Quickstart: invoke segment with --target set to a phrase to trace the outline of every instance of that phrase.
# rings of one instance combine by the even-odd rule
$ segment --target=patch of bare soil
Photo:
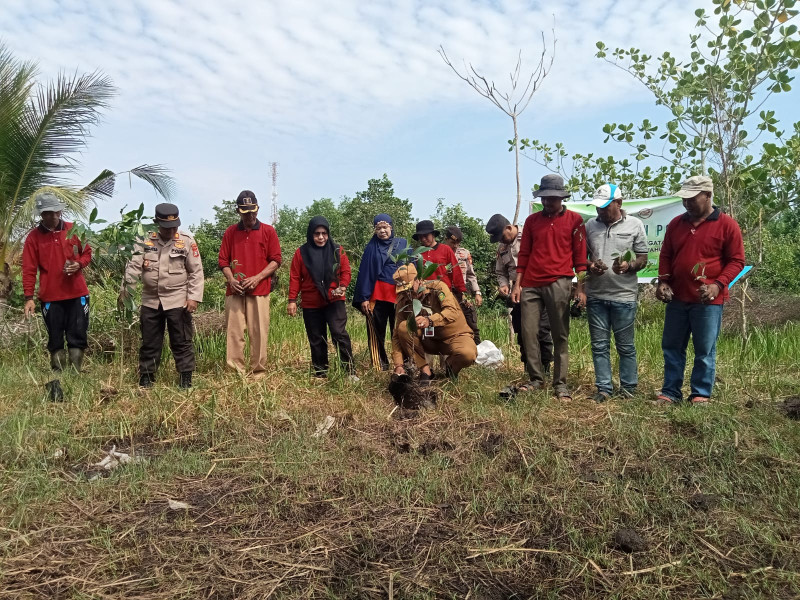
[[[781,409],[784,414],[790,419],[795,420],[800,420],[800,396],[794,396],[785,399],[784,403],[781,405]]]
[[[748,324],[756,326],[781,326],[791,321],[800,321],[800,296],[795,296],[762,291],[750,288],[747,293],[748,297],[745,304],[745,308]],[[741,306],[736,298],[740,297],[741,291],[735,289],[733,296],[726,304],[723,314],[723,328],[729,330],[739,330],[741,326]]]

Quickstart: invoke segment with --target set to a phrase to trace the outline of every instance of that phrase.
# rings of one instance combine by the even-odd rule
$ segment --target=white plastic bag
[[[478,356],[477,354],[476,364],[491,368],[496,368],[502,365],[504,361],[504,357],[500,349],[495,346],[490,340],[484,340],[477,346]]]

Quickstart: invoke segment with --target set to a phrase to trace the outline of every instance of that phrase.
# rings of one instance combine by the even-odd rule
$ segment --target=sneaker
[[[611,398],[610,394],[602,391],[597,391],[591,398],[597,403],[604,403]]]
[[[153,387],[155,380],[155,375],[151,373],[144,373],[140,375],[139,382],[139,388],[149,388]]]
[[[625,388],[621,387],[616,389],[613,396],[623,399],[630,399],[634,398],[637,392],[636,388]]]

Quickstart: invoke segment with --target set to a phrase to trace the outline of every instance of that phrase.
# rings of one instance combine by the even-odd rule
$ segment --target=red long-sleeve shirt
[[[223,235],[218,260],[219,268],[230,267],[235,277],[237,273],[242,273],[247,278],[257,274],[264,270],[269,263],[274,261],[280,264],[282,260],[280,244],[276,232],[272,226],[257,221],[255,227],[248,231],[241,222],[227,228]],[[269,295],[271,288],[270,278],[266,278],[258,284],[254,290],[246,292],[248,295],[261,296]],[[229,285],[226,288],[226,295],[233,295]]]
[[[440,280],[446,284],[449,289],[461,292],[466,292],[466,287],[462,272],[459,266],[455,254],[451,248],[445,244],[438,243],[427,251],[422,253],[422,257],[427,261],[439,264],[439,266],[433,274],[426,279],[431,280]]]
[[[329,292],[327,301],[324,301],[309,272],[304,262],[299,247],[293,256],[290,269],[289,301],[296,301],[299,293],[301,295],[303,308],[320,308],[334,301],[344,301],[346,296],[332,297]],[[333,281],[330,286],[331,291],[340,286],[347,287],[351,281],[351,267],[344,248],[340,248],[341,252],[339,261],[338,280]]]
[[[542,211],[530,215],[524,223],[517,263],[517,274],[522,273],[521,287],[544,287],[563,277],[573,277],[575,273],[585,271],[587,266],[586,234],[582,216],[564,207],[559,214],[549,216]]]
[[[38,297],[43,302],[66,300],[88,295],[89,291],[82,270],[90,264],[92,252],[90,246],[81,244],[77,236],[66,237],[66,232],[70,230],[73,224],[62,220],[53,232],[40,224],[29,233],[24,243],[22,276],[24,296],[31,299],[34,295],[37,273],[39,273],[39,284]],[[69,276],[62,271],[67,259],[78,262],[82,269]]]
[[[728,286],[744,267],[745,258],[742,234],[737,221],[715,208],[712,214],[696,227],[692,224],[692,220],[688,213],[674,218],[667,227],[659,258],[659,280],[667,283],[671,286],[675,299],[685,302],[700,303],[699,285],[717,283],[722,291],[710,304],[722,304],[729,297]],[[693,272],[695,265],[700,265],[696,276]]]

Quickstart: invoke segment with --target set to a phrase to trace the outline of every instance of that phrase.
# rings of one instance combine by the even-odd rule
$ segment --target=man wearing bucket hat
[[[465,295],[461,297],[460,306],[467,322],[473,332],[473,337],[477,345],[481,343],[480,333],[477,322],[477,312],[476,307],[480,307],[482,303],[482,296],[473,265],[472,257],[470,251],[462,246],[463,234],[460,228],[456,226],[445,227],[444,244],[450,247],[454,253],[468,292],[472,293],[474,297],[474,305]]]
[[[517,275],[517,261],[523,232],[522,228],[512,224],[503,215],[498,213],[492,216],[487,223],[485,229],[490,237],[490,242],[498,244],[495,268],[499,294],[504,297],[510,311],[511,327],[516,336],[520,352],[521,361],[525,366],[527,359],[522,335],[521,316],[521,309],[520,304],[511,301],[511,294]],[[550,365],[553,359],[553,343],[547,309],[543,306],[541,310],[538,341],[544,374],[550,374]]]
[[[47,347],[50,354],[50,364],[53,371],[59,373],[68,366],[68,361],[77,372],[81,371],[85,350],[88,346],[89,292],[82,270],[90,264],[92,252],[88,244],[82,244],[76,236],[67,236],[73,224],[62,219],[65,204],[52,192],[43,192],[34,197],[35,212],[41,216],[40,222],[27,236],[24,243],[22,277],[25,300],[24,313],[27,319],[35,312],[34,294],[38,272],[39,280],[38,296],[48,335]],[[56,401],[64,399],[59,379],[54,379],[46,384],[50,399]],[[65,337],[68,351],[64,349]]]
[[[177,229],[181,223],[177,206],[168,202],[156,205],[154,221],[159,230],[150,232],[146,238],[137,242],[137,252],[126,267],[120,297],[124,299],[129,293],[129,287],[140,277],[143,283],[140,313],[141,343],[139,355],[139,385],[144,388],[152,387],[160,362],[164,338],[165,326],[168,332],[170,346],[179,376],[179,385],[183,388],[191,387],[195,361],[192,315],[203,298],[204,278],[201,259],[197,244],[192,236]]]
[[[695,356],[691,376],[689,401],[694,405],[705,405],[709,401],[715,379],[716,343],[720,331],[723,305],[728,298],[728,286],[744,267],[745,256],[742,236],[738,223],[713,205],[713,181],[707,176],[693,176],[684,181],[676,195],[682,198],[686,213],[674,218],[667,226],[659,257],[659,282],[655,296],[667,303],[662,340],[662,349],[664,356],[664,383],[656,401],[660,403],[680,403],[683,399],[682,390],[686,359],[686,349],[691,335]]]
[[[573,275],[585,271],[587,261],[585,231],[582,216],[563,207],[563,199],[570,197],[559,175],[547,175],[542,178],[540,186],[533,195],[541,199],[543,210],[532,214],[525,221],[518,260],[516,281],[512,295],[512,302],[521,302],[523,339],[526,351],[529,382],[520,387],[518,392],[544,387],[544,375],[538,341],[541,308],[545,307],[549,315],[554,345],[553,387],[555,395],[562,400],[571,400],[571,395],[567,387],[569,318]],[[579,307],[586,302],[580,278],[575,294]]]
[[[448,245],[437,243],[437,239],[440,235],[440,231],[436,229],[432,221],[428,220],[422,220],[416,224],[416,232],[411,236],[413,240],[430,249],[422,253],[423,260],[439,265],[436,271],[427,278],[431,280],[439,280],[446,284],[460,302],[466,286],[454,252]]]
[[[610,340],[612,331],[619,360],[620,396],[631,397],[636,391],[638,380],[636,352],[634,341],[634,323],[637,309],[638,283],[636,272],[646,266],[648,247],[644,225],[638,218],[628,215],[622,210],[623,196],[618,186],[607,182],[595,191],[591,204],[595,206],[598,216],[585,222],[589,264],[585,287],[587,299],[587,312],[596,385],[595,402],[605,402],[613,394],[610,349]]]
[[[263,378],[266,372],[267,346],[270,318],[271,278],[282,262],[281,250],[277,235],[273,227],[259,221],[257,217],[259,207],[254,192],[244,189],[237,197],[237,211],[240,217],[239,223],[228,227],[223,236],[219,253],[218,264],[227,280],[225,307],[227,330],[226,362],[228,366],[241,373],[246,373],[244,350],[246,329],[250,340],[250,371],[255,379]]]
[[[432,374],[425,353],[446,355],[445,370],[454,379],[462,369],[473,364],[477,357],[477,348],[473,339],[473,335],[455,298],[443,281],[423,281],[417,278],[417,270],[413,263],[399,268],[394,275],[396,283],[398,305],[392,339],[392,357],[396,376],[404,373],[404,357],[412,357],[419,370],[419,379],[424,382],[430,381]],[[413,306],[415,300],[419,301],[425,309],[415,316]]]

